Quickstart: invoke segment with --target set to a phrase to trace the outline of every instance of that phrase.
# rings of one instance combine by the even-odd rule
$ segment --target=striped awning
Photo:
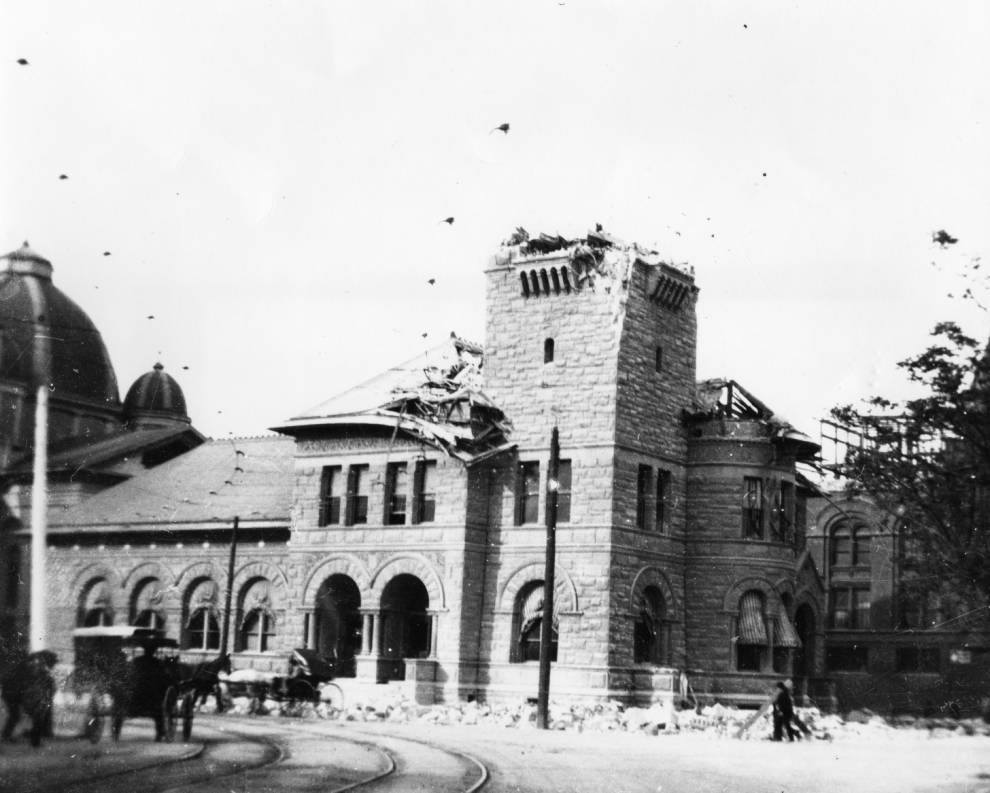
[[[738,638],[737,643],[741,645],[756,645],[765,646],[769,644],[763,613],[763,603],[761,595],[757,592],[747,592],[740,601],[740,609],[738,625]]]
[[[544,588],[542,584],[531,589],[525,596],[521,604],[521,614],[520,635],[525,634],[534,623],[542,618],[544,601]],[[559,604],[555,597],[553,613],[553,629],[559,629]]]
[[[781,614],[774,620],[774,644],[776,647],[791,648],[797,648],[802,647],[802,643],[793,625],[786,614]]]

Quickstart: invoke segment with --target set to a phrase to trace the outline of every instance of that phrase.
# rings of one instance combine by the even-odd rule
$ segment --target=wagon
[[[225,682],[232,697],[247,697],[254,701],[253,709],[266,698],[292,705],[308,702],[314,704],[324,701],[339,709],[343,707],[344,693],[340,686],[333,682],[334,674],[333,662],[308,649],[295,649],[289,659],[289,674],[285,676],[271,675],[250,670],[239,670],[228,677]]]
[[[118,741],[125,718],[145,717],[154,720],[157,740],[173,741],[181,721],[183,741],[190,739],[194,708],[194,691],[183,681],[178,660],[178,646],[175,640],[166,638],[160,630],[131,626],[107,626],[76,629],[73,634],[75,650],[75,668],[69,685],[80,700],[86,702],[85,736],[94,743],[100,740],[106,719],[110,718],[112,738]]]

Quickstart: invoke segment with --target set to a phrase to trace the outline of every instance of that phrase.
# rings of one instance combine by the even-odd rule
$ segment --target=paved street
[[[393,771],[361,789],[377,791],[466,791],[481,780],[484,772],[471,758],[479,760],[490,776],[483,789],[499,793],[692,793],[779,791],[866,793],[990,793],[990,739],[983,737],[930,738],[925,731],[898,731],[866,740],[846,739],[788,744],[708,738],[700,734],[661,736],[621,733],[572,733],[475,727],[440,727],[260,718],[200,717],[196,722],[193,744],[154,744],[149,726],[129,723],[119,746],[106,741],[96,746],[62,737],[36,752],[24,743],[0,745],[0,791],[16,793],[57,790],[63,793],[104,790],[248,793],[275,791],[326,793]]]

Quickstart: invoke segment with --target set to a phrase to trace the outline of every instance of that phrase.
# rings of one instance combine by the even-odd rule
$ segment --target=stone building
[[[868,707],[881,712],[971,714],[986,708],[987,682],[990,677],[990,624],[985,609],[974,609],[959,603],[939,583],[920,580],[913,541],[896,519],[868,498],[835,491],[810,500],[808,546],[826,585],[826,666],[840,707]]]
[[[122,403],[119,398],[116,375],[100,333],[84,311],[52,283],[52,264],[25,245],[0,260],[0,500],[0,651],[17,647],[26,631],[28,585],[26,536],[17,530],[30,524],[30,512],[37,387],[43,383],[48,390],[48,515],[50,522],[92,495],[202,444],[204,437],[191,426],[181,389],[159,364],[134,382]]]
[[[613,697],[642,702],[670,699],[687,691],[728,701],[760,701],[781,676],[819,677],[824,659],[824,587],[804,543],[805,503],[812,489],[795,468],[818,448],[734,380],[696,381],[696,297],[694,273],[598,230],[578,240],[519,234],[500,248],[487,267],[485,348],[458,337],[274,427],[282,437],[209,442],[95,496],[52,520],[51,563],[57,573],[51,617],[64,652],[72,625],[107,621],[161,624],[193,656],[215,655],[221,644],[224,593],[232,595],[230,631],[235,665],[283,669],[289,648],[306,645],[336,659],[340,673],[368,682],[405,681],[421,699],[516,698],[535,695],[542,612],[550,428],[560,431],[556,576],[552,630],[553,698]],[[237,517],[237,564],[230,583],[225,570]]]

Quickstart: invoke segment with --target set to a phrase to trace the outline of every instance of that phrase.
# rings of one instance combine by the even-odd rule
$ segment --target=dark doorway
[[[429,598],[426,588],[418,578],[409,574],[400,574],[391,580],[384,589],[381,602],[382,636],[381,656],[391,661],[387,666],[387,678],[399,680],[405,677],[404,658],[424,658],[429,655],[431,645],[429,608]]]
[[[362,640],[362,619],[359,610],[361,601],[358,587],[351,578],[343,574],[335,574],[326,579],[318,590],[315,607],[314,649],[323,657],[334,661],[335,675],[339,677],[355,677],[355,656],[360,649]]]
[[[795,620],[795,627],[802,644],[801,648],[796,648],[794,662],[794,677],[805,678],[814,676],[815,666],[815,620],[814,613],[809,605],[804,604],[797,609]]]

